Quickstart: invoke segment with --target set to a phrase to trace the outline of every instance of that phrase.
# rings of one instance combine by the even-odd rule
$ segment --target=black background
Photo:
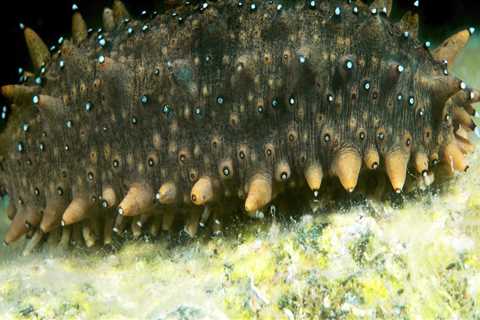
[[[101,13],[103,7],[112,5],[110,0],[89,0],[67,1],[52,0],[42,1],[11,0],[6,2],[8,6],[4,5],[0,12],[1,52],[2,56],[0,60],[0,84],[15,83],[18,77],[17,72],[18,67],[30,68],[28,54],[19,25],[21,22],[37,31],[49,46],[54,43],[61,36],[69,37],[71,26],[72,4],[77,3],[89,27],[99,27],[101,23]],[[420,36],[422,40],[429,40],[436,43],[458,30],[472,26],[479,29],[476,36],[480,36],[480,0],[455,0],[451,1],[429,0],[421,0],[418,8],[413,5],[414,0],[394,0],[393,19],[399,19],[408,9],[419,13],[421,18]],[[164,1],[146,0],[124,0],[132,15],[138,16],[141,10],[162,10],[165,6]],[[4,103],[4,101],[0,97],[0,103]],[[282,0],[274,0],[278,3]]]

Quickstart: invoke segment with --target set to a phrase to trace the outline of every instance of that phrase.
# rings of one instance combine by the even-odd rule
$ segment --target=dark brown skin
[[[393,187],[398,193],[404,186],[407,166],[421,175],[445,153],[456,170],[466,170],[463,160],[451,155],[447,146],[456,141],[455,130],[463,124],[452,114],[455,106],[469,110],[471,89],[462,89],[460,80],[445,74],[445,65],[437,60],[404,27],[394,24],[380,8],[375,12],[361,4],[349,4],[344,1],[317,1],[313,8],[302,3],[287,9],[262,2],[239,5],[237,1],[220,1],[201,10],[189,7],[179,8],[176,16],[166,14],[149,21],[125,21],[116,15],[114,31],[101,33],[106,42],[102,48],[97,32],[80,41],[65,41],[58,54],[51,57],[42,76],[43,82],[28,99],[13,101],[16,115],[3,135],[2,183],[17,212],[32,212],[29,228],[35,228],[49,211],[58,228],[63,213],[73,199],[87,199],[80,224],[108,216],[98,204],[127,211],[125,215],[148,217],[152,210],[168,211],[187,210],[187,232],[194,235],[204,206],[216,207],[219,212],[229,203],[254,195],[253,205],[245,204],[246,210],[254,213],[290,184],[304,185],[307,168],[315,163],[326,175],[338,176],[344,188],[351,192],[356,186],[359,173],[374,169],[387,172]],[[165,182],[172,182],[176,189],[174,200],[154,205],[154,196]],[[114,203],[101,202],[106,188],[111,188],[116,196]],[[426,169],[416,163],[419,153],[426,159]],[[208,179],[197,186],[200,191],[191,191],[202,176]],[[128,201],[118,204],[133,189]],[[371,153],[379,155],[379,160],[370,160]],[[86,234],[96,227],[89,222]],[[25,85],[34,86],[32,78]]]

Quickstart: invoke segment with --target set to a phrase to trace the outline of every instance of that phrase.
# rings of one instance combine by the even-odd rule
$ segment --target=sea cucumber
[[[35,72],[21,72],[21,83],[3,86],[1,92],[11,103],[7,126],[0,136],[0,190],[11,198],[7,213],[12,222],[4,240],[6,245],[25,235],[32,236],[27,249],[32,250],[49,235],[63,244],[82,239],[89,248],[97,242],[111,244],[113,230],[120,232],[128,226],[137,234],[148,225],[152,234],[171,229],[175,220],[183,222],[186,235],[195,236],[199,225],[208,223],[214,233],[221,233],[222,218],[241,202],[240,209],[251,216],[291,188],[310,190],[314,198],[319,198],[326,187],[322,180],[336,178],[347,192],[354,191],[361,173],[375,171],[387,176],[394,191],[400,193],[404,188],[408,169],[427,185],[433,180],[434,167],[440,163],[449,170],[464,171],[469,169],[465,156],[475,148],[467,135],[480,132],[473,119],[477,114],[471,104],[480,101],[480,93],[448,73],[448,67],[468,41],[472,31],[467,29],[452,36],[434,50],[417,39],[418,15],[408,13],[396,24],[389,17],[392,5],[391,0],[376,0],[370,6],[354,1],[308,1],[286,6],[270,2],[220,0],[214,3],[185,4],[172,11],[142,21],[131,18],[123,3],[117,0],[103,12],[103,28],[89,31],[78,9],[74,6],[71,39],[61,39],[59,49],[52,53],[35,32],[28,27],[23,30]]]

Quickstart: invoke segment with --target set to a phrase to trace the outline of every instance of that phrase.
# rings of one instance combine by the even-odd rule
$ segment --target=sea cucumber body
[[[95,32],[83,41],[65,41],[40,74],[42,85],[36,86],[30,100],[20,107],[27,109],[18,120],[3,164],[2,181],[14,204],[16,213],[23,212],[31,225],[39,225],[45,215],[55,216],[56,223],[74,199],[85,199],[76,204],[79,213],[71,221],[101,216],[101,207],[120,208],[129,216],[147,215],[155,209],[170,210],[211,206],[221,206],[238,198],[245,199],[255,187],[260,195],[246,211],[258,210],[292,183],[305,183],[304,175],[313,164],[321,169],[321,175],[337,175],[347,191],[353,191],[359,173],[373,169],[388,171],[389,155],[401,155],[394,168],[415,166],[414,154],[425,154],[427,162],[436,158],[444,146],[453,139],[451,109],[444,107],[446,98],[435,93],[434,79],[446,77],[443,64],[435,60],[424,46],[391,21],[381,10],[374,11],[341,1],[322,1],[312,7],[304,4],[283,8],[267,3],[239,3],[231,1],[220,1],[214,5],[157,16],[147,21],[117,19],[112,31]],[[174,195],[167,201],[154,201],[160,186],[168,183],[175,187]],[[194,212],[192,220],[191,225],[198,224],[199,214]],[[119,205],[131,190],[131,200]],[[108,190],[112,200],[104,202]]]

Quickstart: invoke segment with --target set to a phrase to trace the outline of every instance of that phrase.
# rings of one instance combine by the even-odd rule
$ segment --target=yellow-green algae
[[[445,185],[440,193],[430,193],[407,201],[400,208],[389,203],[371,202],[340,212],[320,213],[313,209],[291,223],[257,222],[239,228],[238,236],[198,241],[169,249],[165,243],[127,242],[119,252],[109,254],[75,251],[69,253],[53,250],[37,252],[27,257],[20,257],[22,242],[0,250],[0,319],[308,319],[480,319],[480,151],[470,157],[471,169]],[[479,41],[472,41],[456,66],[456,73],[476,87],[480,87],[480,70]],[[4,234],[7,221],[3,213],[0,234]]]

